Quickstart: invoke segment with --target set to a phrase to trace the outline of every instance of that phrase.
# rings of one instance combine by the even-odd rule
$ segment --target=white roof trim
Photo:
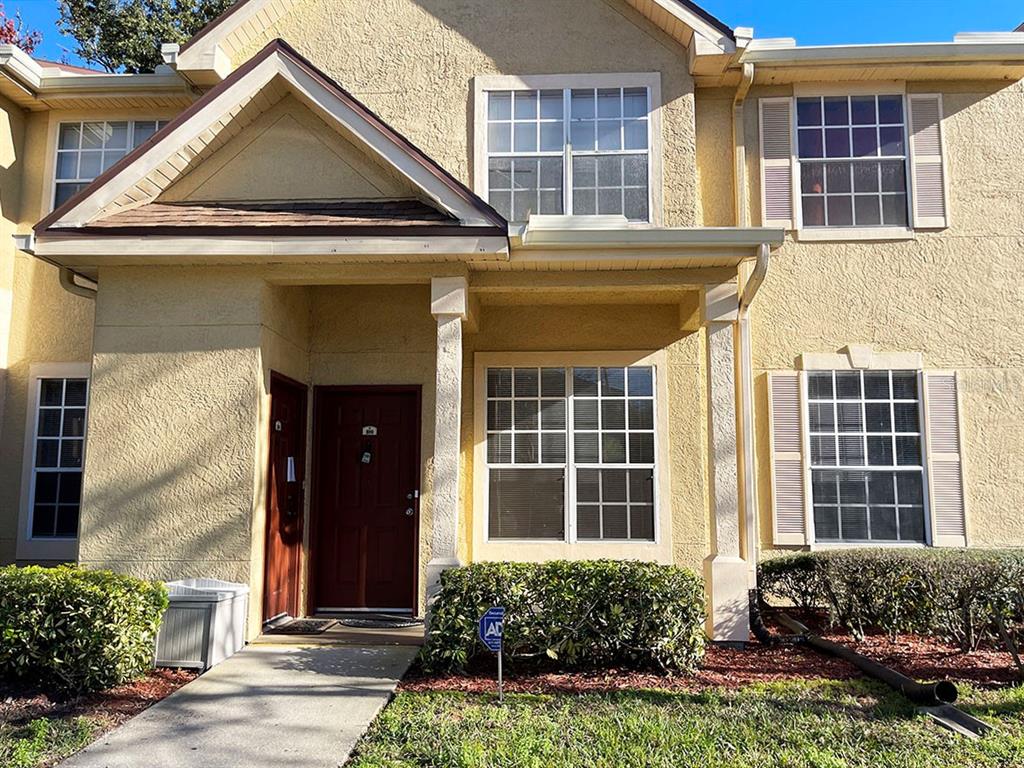
[[[1024,61],[1024,33],[1001,33],[993,35],[975,33],[958,35],[953,42],[811,46],[797,46],[795,40],[785,39],[752,41],[741,56],[741,62],[772,66],[859,63],[863,62],[900,64],[913,62],[996,61]]]
[[[216,73],[216,79],[224,79],[231,70],[231,60],[235,41],[243,45],[251,39],[253,34],[262,32],[294,6],[295,0],[245,0],[225,14],[219,21],[214,20],[212,27],[200,31],[201,37],[191,44],[187,42],[180,47],[175,57],[175,65],[179,71],[188,72],[202,71]],[[237,41],[231,40],[237,36]]]
[[[719,29],[685,6],[675,0],[652,0],[654,4],[660,7],[667,13],[692,29],[695,35],[712,44],[721,53],[733,53],[736,49],[735,43]]]
[[[281,77],[291,85],[293,92],[313,108],[341,125],[438,205],[467,225],[494,225],[471,204],[457,195],[400,146],[347,104],[294,60],[276,50],[185,121],[175,127],[134,161],[49,225],[56,228],[82,227],[99,218],[105,209],[140,181],[165,164],[198,135],[212,126],[232,109],[258,92],[275,77]]]

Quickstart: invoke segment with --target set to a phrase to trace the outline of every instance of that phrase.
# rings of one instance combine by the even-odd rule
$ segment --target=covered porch
[[[182,232],[139,238],[136,253],[126,237],[41,237],[36,252],[97,280],[97,323],[79,561],[157,578],[213,576],[247,582],[252,590],[248,634],[279,613],[320,616],[361,609],[423,615],[443,569],[477,560],[624,557],[678,564],[705,571],[710,601],[709,634],[718,639],[746,638],[746,595],[751,575],[743,491],[743,363],[740,298],[752,270],[775,233],[731,230],[658,231],[579,226],[548,220],[522,229],[486,255],[454,253],[463,239],[437,237],[431,248],[451,253],[445,261],[398,254],[309,254],[310,241],[297,231],[288,252],[221,255],[223,239]],[[579,372],[651,369],[654,456],[632,458],[626,423],[603,425],[625,430],[626,453],[617,458],[598,453],[574,467],[578,407],[571,400]],[[499,533],[493,526],[522,497],[539,505],[536,488],[512,484],[503,491],[507,509],[491,501],[499,472],[552,469],[563,470],[562,527]],[[655,484],[648,500],[587,499],[581,494],[580,473],[600,470],[629,479],[641,468]],[[491,393],[490,372],[522,370],[565,374],[564,390]],[[535,396],[540,409],[565,397],[567,414],[560,423],[544,423],[544,410],[503,425],[494,421],[498,400],[514,408]],[[507,468],[488,440],[535,431],[540,447],[533,455],[510,454]],[[562,431],[562,463],[548,461],[545,439]],[[616,404],[597,392],[595,406],[613,420]],[[612,398],[627,409],[644,404],[623,391]],[[616,532],[614,516],[624,510],[632,530]],[[598,513],[597,534],[581,517]]]

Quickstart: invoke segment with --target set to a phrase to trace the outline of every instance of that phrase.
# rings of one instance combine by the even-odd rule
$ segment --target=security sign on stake
[[[493,652],[497,653],[501,651],[503,625],[505,610],[503,607],[492,607],[482,616],[479,622],[479,636],[484,645]]]
[[[480,619],[478,632],[480,639],[487,648],[498,655],[498,693],[499,705],[503,704],[503,671],[502,666],[503,628],[505,613],[504,607],[496,606],[487,610]]]

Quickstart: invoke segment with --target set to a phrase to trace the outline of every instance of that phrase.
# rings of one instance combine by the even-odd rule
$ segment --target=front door
[[[315,526],[311,543],[313,562],[312,609],[317,612],[352,609],[414,611],[416,603],[420,405],[418,388],[387,387],[323,388],[315,390],[316,450]]]
[[[299,588],[303,513],[307,392],[306,386],[272,372],[271,377],[271,409],[267,504],[266,554],[263,617],[265,621],[285,613],[295,616],[299,614]]]

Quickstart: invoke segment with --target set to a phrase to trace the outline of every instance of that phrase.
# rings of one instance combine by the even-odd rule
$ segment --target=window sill
[[[916,232],[911,228],[893,227],[863,228],[851,227],[849,228],[811,228],[797,229],[794,234],[797,241],[812,242],[884,241],[911,240],[916,239]]]
[[[810,551],[838,550],[849,549],[922,549],[929,548],[929,544],[918,542],[867,542],[812,542],[809,546]]]

